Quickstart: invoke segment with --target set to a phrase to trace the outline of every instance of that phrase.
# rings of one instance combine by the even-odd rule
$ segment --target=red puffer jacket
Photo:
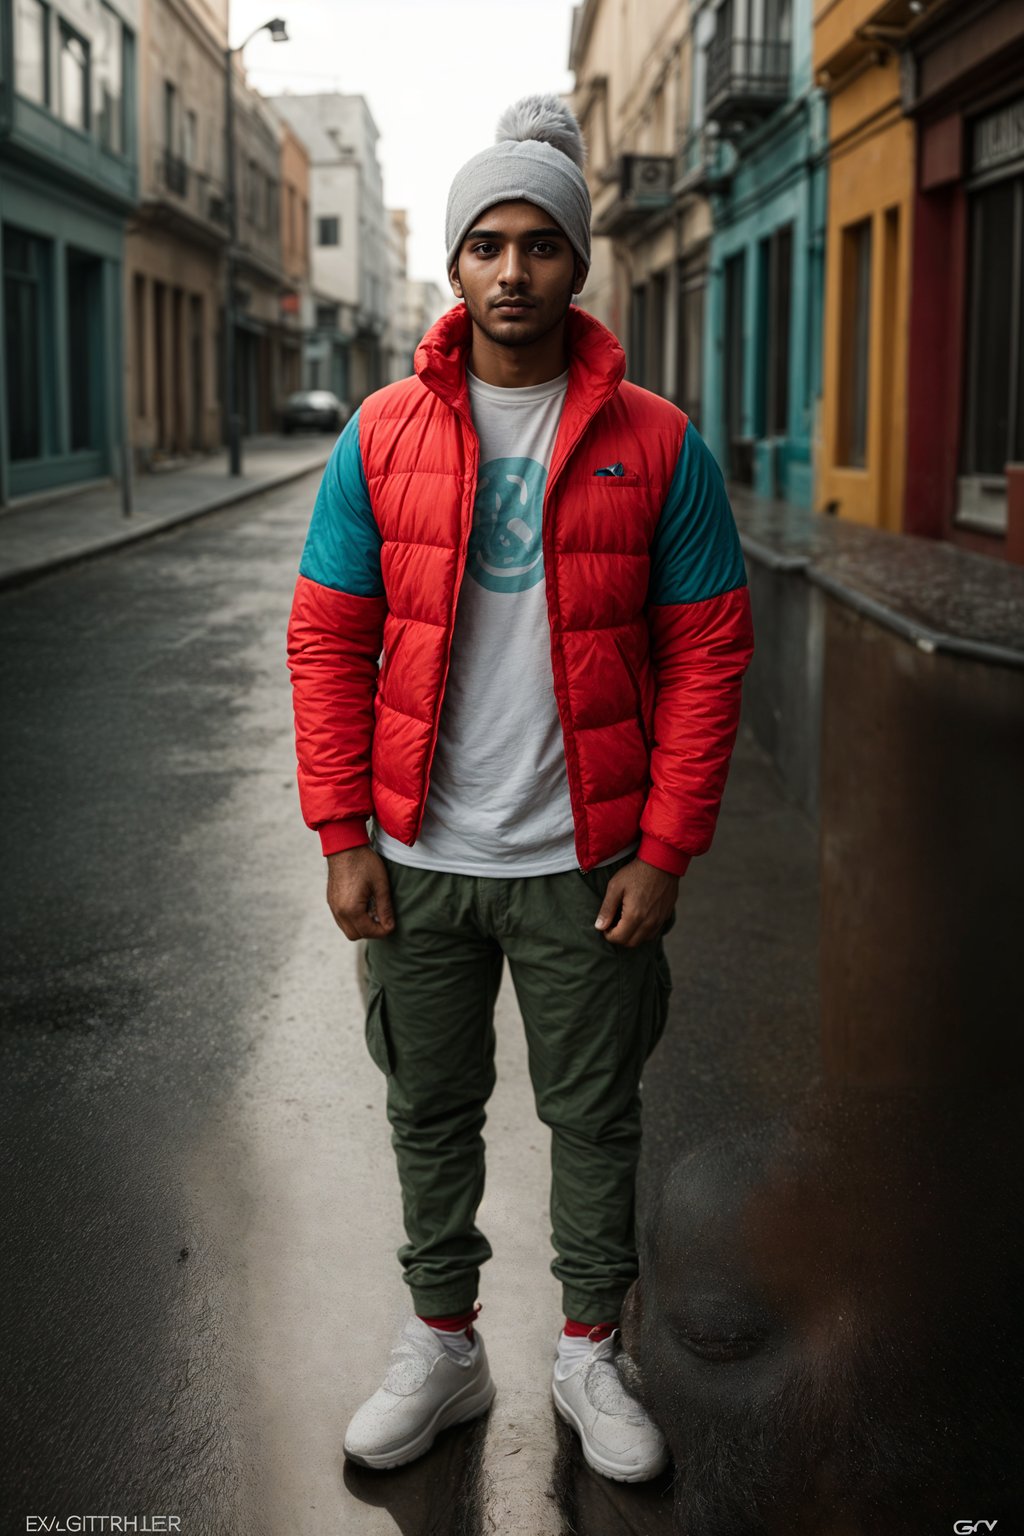
[[[575,307],[569,316],[570,379],[547,480],[542,533],[554,686],[562,727],[579,865],[589,869],[641,836],[639,858],[676,875],[711,842],[738,722],[741,680],[753,648],[745,570],[720,471],[686,416],[670,403],[623,380],[625,355],[610,331]],[[471,322],[461,305],[444,315],[416,350],[416,375],[371,395],[345,429],[324,475],[300,568],[289,631],[302,808],[327,854],[364,843],[370,813],[392,837],[412,845],[422,825],[472,521],[479,455],[464,374]]]

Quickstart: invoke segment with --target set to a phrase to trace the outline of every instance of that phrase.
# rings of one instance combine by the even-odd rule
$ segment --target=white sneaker
[[[556,1412],[578,1433],[585,1461],[601,1475],[622,1482],[642,1482],[658,1476],[668,1464],[668,1449],[663,1435],[638,1402],[627,1393],[614,1364],[619,1348],[617,1329],[606,1340],[590,1344],[586,1354],[578,1361],[557,1359],[551,1387]]]
[[[449,1353],[430,1327],[415,1315],[406,1323],[381,1387],[356,1411],[345,1434],[344,1453],[351,1460],[373,1469],[388,1469],[410,1462],[426,1452],[441,1429],[479,1417],[487,1411],[495,1394],[482,1339],[475,1329],[473,1348],[462,1357]]]

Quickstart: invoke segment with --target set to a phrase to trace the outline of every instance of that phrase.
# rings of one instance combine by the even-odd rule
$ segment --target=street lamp
[[[274,42],[288,42],[286,23],[282,18],[275,18],[252,31],[241,44],[234,48],[228,47],[224,51],[225,85],[226,196],[228,218],[228,244],[226,269],[225,322],[225,380],[230,476],[241,476],[241,427],[239,413],[235,318],[235,255],[238,233],[235,166],[233,80],[233,60],[259,32],[268,30]]]

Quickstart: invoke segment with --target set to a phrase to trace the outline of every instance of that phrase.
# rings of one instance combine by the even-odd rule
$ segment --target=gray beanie
[[[470,159],[455,176],[449,193],[446,216],[447,268],[452,269],[462,242],[480,214],[501,202],[523,200],[539,206],[554,219],[589,269],[591,248],[591,201],[583,170],[585,150],[579,124],[568,106],[554,95],[533,95],[521,99],[505,111],[497,124],[496,143]]]

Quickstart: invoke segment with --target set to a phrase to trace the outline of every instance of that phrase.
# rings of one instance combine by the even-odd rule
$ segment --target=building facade
[[[140,16],[138,0],[58,0],[0,0],[0,230],[4,291],[0,322],[0,502],[121,473],[124,452],[123,345],[122,307],[125,227],[138,198],[136,55]]]
[[[285,357],[296,348],[295,317],[282,313],[282,296],[289,291],[283,264],[281,199],[281,155],[284,127],[270,104],[246,84],[242,66],[236,55],[234,73],[235,192],[237,213],[237,240],[234,251],[235,273],[234,303],[239,413],[243,435],[266,433],[274,430],[285,389]]]
[[[694,10],[696,91],[693,124],[699,145],[711,133],[714,149],[709,168],[713,226],[705,322],[705,354],[702,432],[728,476],[762,496],[809,507],[813,496],[813,456],[820,391],[826,197],[824,102],[812,82],[810,0],[700,0]]]
[[[630,378],[674,400],[700,424],[703,365],[703,307],[710,237],[710,213],[703,186],[687,172],[692,108],[693,45],[689,5],[675,0],[587,0],[575,10],[570,55],[575,81],[572,103],[588,146],[587,174],[594,208],[593,261],[580,303],[616,333],[626,346]]]
[[[906,473],[908,335],[915,154],[915,128],[902,112],[900,49],[918,18],[906,0],[814,0],[814,75],[828,102],[828,146],[829,204],[826,249],[824,348],[816,508],[896,532],[902,528]]]
[[[275,109],[307,145],[310,155],[311,248],[313,328],[304,348],[307,386],[331,388],[353,406],[386,381],[385,333],[388,316],[388,224],[383,197],[383,182],[376,149],[379,133],[363,96],[334,94],[284,95],[273,98]]]
[[[278,401],[303,386],[303,344],[312,305],[310,250],[310,164],[306,146],[286,122],[279,118],[281,125],[280,167],[281,185],[280,213],[281,229],[281,256],[285,287],[281,295],[280,306],[283,333],[279,358]]]
[[[413,322],[408,305],[408,215],[403,207],[387,207],[387,284],[388,288],[387,321],[384,332],[384,379],[390,384],[413,373],[413,353],[420,337],[413,335]]]
[[[1024,562],[1024,7],[1016,0],[978,0],[974,5],[934,4],[908,42],[904,57],[904,103],[919,135],[914,203],[905,525],[908,531],[950,540],[977,553]]]
[[[139,43],[141,205],[128,234],[126,307],[129,338],[126,387],[136,463],[139,468],[217,448],[222,436],[221,363],[224,257],[228,235],[224,155],[224,50],[227,45],[228,0],[200,5],[185,0],[146,0],[142,7]]]

